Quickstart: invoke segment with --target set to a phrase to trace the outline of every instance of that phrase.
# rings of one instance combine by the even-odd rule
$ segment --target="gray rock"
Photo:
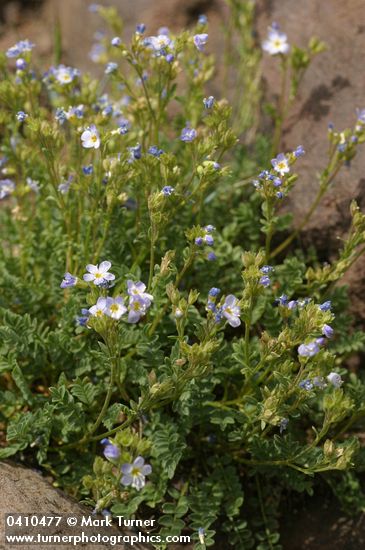
[[[0,507],[0,548],[7,548],[15,550],[33,550],[38,547],[47,550],[54,550],[58,548],[70,550],[76,547],[72,544],[63,544],[62,546],[53,544],[47,545],[16,545],[10,544],[4,545],[5,523],[5,514],[15,513],[20,514],[33,514],[49,516],[72,516],[77,518],[79,526],[82,517],[91,516],[91,510],[79,504],[74,500],[55,488],[38,473],[30,469],[6,462],[0,462],[0,486],[1,490]],[[53,533],[59,535],[79,535],[82,530],[89,536],[96,536],[100,533],[111,535],[123,535],[116,526],[104,528],[90,526],[82,528],[69,527],[63,520]],[[20,530],[12,531],[12,534],[18,534],[37,535],[40,531],[44,534],[51,534],[51,528],[46,528],[42,531],[40,527],[29,527],[20,532]],[[112,547],[107,544],[96,544],[80,543],[77,547],[99,550]],[[152,547],[148,545],[141,545],[136,543],[132,546],[128,544],[118,544],[118,548],[124,549],[147,550]],[[95,518],[102,519],[102,515]]]
[[[306,151],[306,155],[298,161],[297,167],[300,177],[290,197],[288,210],[293,211],[295,223],[299,223],[314,199],[318,188],[317,174],[326,166],[327,145],[327,127],[329,122],[333,122],[337,130],[353,126],[356,119],[355,109],[365,107],[364,85],[365,79],[361,69],[365,44],[365,13],[363,0],[324,2],[320,0],[307,0],[303,2],[295,2],[295,10],[292,0],[259,0],[257,4],[257,25],[260,41],[264,39],[269,24],[276,20],[288,36],[289,42],[305,47],[312,35],[326,42],[328,49],[314,60],[307,72],[300,87],[299,96],[285,125],[281,150],[291,150],[301,143]],[[344,168],[336,178],[332,188],[323,200],[320,206],[301,236],[305,245],[314,244],[323,259],[336,257],[340,244],[339,238],[344,238],[350,223],[349,204],[354,197],[364,210],[365,204],[365,146],[359,146],[359,153],[349,168]],[[350,285],[354,313],[365,320],[365,307],[362,300],[365,283],[365,258],[360,258],[345,278]],[[276,60],[264,54],[262,69],[269,100],[279,93],[279,76]]]

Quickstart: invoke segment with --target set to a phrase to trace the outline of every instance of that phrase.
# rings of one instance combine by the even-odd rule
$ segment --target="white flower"
[[[287,35],[284,33],[279,31],[279,29],[274,27],[269,27],[269,31],[267,40],[263,41],[262,49],[271,55],[286,54],[289,52],[290,47],[287,41]]]
[[[161,34],[157,36],[152,36],[147,39],[147,43],[151,45],[154,50],[154,51],[159,52],[164,49],[170,46],[171,45],[171,41],[169,37],[165,35]]]
[[[238,299],[233,295],[228,295],[226,298],[224,303],[222,307],[222,311],[223,315],[227,320],[229,324],[233,327],[237,327],[242,323],[239,317],[240,313],[240,307],[236,304],[238,304]]]
[[[89,273],[84,274],[83,277],[84,281],[89,282],[93,282],[97,286],[101,285],[107,282],[115,279],[115,275],[108,272],[111,266],[111,262],[107,261],[104,261],[99,264],[101,265],[97,265],[87,264],[86,269]]]
[[[108,297],[106,300],[106,307],[105,314],[114,319],[119,320],[122,315],[127,311],[127,307],[124,304],[124,299],[120,296],[118,296],[115,298]]]
[[[274,169],[282,176],[286,173],[290,172],[290,169],[288,161],[284,153],[280,153],[276,158],[271,160],[271,163]]]
[[[100,146],[100,137],[95,125],[92,125],[86,129],[82,134],[81,136],[82,146],[85,148],[93,148],[98,149]]]
[[[99,297],[96,304],[90,308],[89,307],[89,311],[92,316],[99,317],[103,316],[105,314],[106,310],[107,299],[103,297]]]
[[[338,373],[332,372],[327,376],[327,378],[328,382],[332,384],[335,388],[340,388],[343,383],[343,381],[341,377]]]
[[[67,67],[63,65],[59,65],[56,69],[55,67],[54,73],[56,80],[61,84],[67,84],[71,83],[74,79],[75,77],[79,75],[79,71],[78,70],[71,67]]]
[[[174,314],[176,319],[180,319],[183,315],[183,311],[179,308],[176,308]]]
[[[131,486],[138,490],[142,489],[145,485],[145,476],[151,474],[152,468],[149,464],[145,464],[145,460],[139,455],[132,464],[128,463],[122,465],[121,470],[123,474],[121,481],[122,484],[126,486]]]

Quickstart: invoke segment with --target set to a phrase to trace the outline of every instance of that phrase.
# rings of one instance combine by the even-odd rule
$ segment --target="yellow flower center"
[[[112,304],[110,307],[110,311],[114,313],[118,311],[119,307],[118,304]]]
[[[94,274],[96,279],[98,279],[102,277],[102,274],[99,272],[97,272]]]

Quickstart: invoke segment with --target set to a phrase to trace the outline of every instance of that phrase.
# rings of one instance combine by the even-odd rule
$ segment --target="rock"
[[[95,66],[89,57],[89,53],[92,45],[95,32],[104,28],[104,24],[99,16],[89,11],[90,0],[72,0],[72,9],[69,2],[60,2],[56,0],[37,1],[35,10],[20,9],[20,2],[8,1],[0,16],[5,22],[3,35],[0,39],[0,49],[6,49],[13,44],[20,38],[28,38],[37,44],[37,56],[41,56],[51,64],[52,58],[55,22],[59,22],[61,28],[63,53],[62,62],[78,67],[82,70],[91,69],[95,71]],[[166,26],[173,30],[180,30],[195,24],[199,15],[203,13],[207,15],[209,20],[212,51],[218,54],[222,52],[221,42],[219,38],[221,34],[222,14],[228,10],[224,0],[187,0],[183,3],[179,0],[161,0],[154,2],[147,0],[98,0],[98,4],[104,6],[115,6],[124,21],[124,35],[128,40],[135,30],[136,24],[143,22],[147,27],[147,34],[155,34],[159,27]]]
[[[305,47],[311,36],[316,36],[327,43],[327,50],[315,59],[305,75],[300,87],[299,96],[285,125],[281,147],[283,151],[291,150],[301,143],[307,153],[298,163],[299,180],[291,194],[288,208],[294,215],[294,219],[299,224],[315,197],[318,187],[317,175],[326,165],[328,143],[327,138],[327,127],[329,122],[333,122],[337,130],[353,126],[356,119],[355,109],[365,107],[364,90],[365,79],[361,69],[365,44],[365,15],[363,0],[352,0],[349,4],[339,0],[328,2],[316,0],[295,3],[295,10],[291,0],[259,0],[257,4],[257,25],[260,41],[264,39],[269,23],[277,21],[288,36],[289,42]],[[336,178],[333,186],[302,234],[303,245],[315,244],[321,260],[335,259],[340,245],[339,238],[344,238],[350,223],[349,207],[351,200],[355,198],[363,210],[365,206],[365,147],[360,145],[358,155],[348,168],[344,168]],[[365,285],[365,258],[360,258],[348,272],[345,282],[351,283],[351,295],[354,314],[365,320],[365,307],[358,297],[362,295]],[[261,72],[266,82],[267,95],[270,100],[279,93],[280,79],[278,69],[278,61],[264,54]]]
[[[0,485],[1,489],[0,510],[0,548],[10,548],[14,550],[36,549],[36,545],[17,545],[9,544],[3,547],[5,525],[4,520],[5,514],[13,513],[22,514],[33,514],[49,516],[72,516],[77,518],[79,524],[82,517],[91,515],[91,510],[78,504],[78,503],[55,488],[38,473],[30,469],[6,462],[0,462]],[[119,536],[123,534],[116,526],[104,528],[96,527],[70,527],[63,521],[52,533],[60,535],[79,535],[82,530],[89,536],[96,536],[100,533]],[[29,527],[20,532],[19,528],[11,533],[19,534],[36,535],[42,531],[40,527]],[[128,544],[118,544],[118,548],[124,549],[147,550],[152,548],[148,545],[143,545],[136,543],[132,546]],[[79,543],[80,548],[91,548],[96,550],[110,548],[110,544],[97,544]],[[53,550],[60,547],[59,545],[42,545],[38,546],[45,550]],[[72,544],[62,544],[61,548],[72,549],[76,547]],[[45,528],[43,534],[51,534],[50,528]],[[102,515],[94,517],[102,519]]]

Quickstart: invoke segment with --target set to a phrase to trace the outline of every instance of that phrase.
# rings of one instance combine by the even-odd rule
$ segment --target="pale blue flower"
[[[208,295],[212,297],[216,297],[220,293],[220,289],[216,287],[212,287],[209,291]]]
[[[72,175],[68,177],[68,179],[63,181],[58,185],[58,189],[60,193],[65,194],[68,192],[70,187],[73,180],[73,176]]]
[[[32,178],[28,177],[26,179],[26,183],[29,188],[36,193],[39,193],[40,190],[39,181],[33,180]]]
[[[201,34],[196,34],[193,38],[194,44],[199,51],[204,51],[204,46],[206,45],[208,38],[208,34],[206,33],[199,33]]]
[[[66,272],[62,281],[60,285],[60,288],[66,288],[74,286],[76,286],[77,282],[77,277],[73,276],[71,273],[67,272]]]
[[[16,60],[16,68],[19,70],[24,71],[27,67],[27,63],[24,59],[20,58]]]
[[[106,66],[105,70],[105,74],[112,74],[112,73],[117,71],[118,67],[118,64],[114,62],[109,62]]]
[[[131,280],[127,280],[127,292],[130,297],[131,302],[132,301],[138,298],[138,299],[142,300],[144,304],[148,307],[150,306],[153,300],[153,296],[146,292],[146,286],[142,281],[134,282]]]
[[[209,98],[204,98],[203,101],[204,105],[206,109],[211,109],[213,107],[215,100],[216,99],[212,96],[207,97]]]
[[[197,131],[194,129],[188,126],[184,128],[183,129],[180,137],[181,141],[186,142],[190,142],[194,141],[197,136]]]
[[[27,40],[22,40],[18,42],[15,46],[12,47],[7,50],[6,55],[9,58],[19,57],[22,53],[29,52],[34,48],[34,44],[30,42],[30,41],[26,39]]]
[[[269,28],[268,34],[268,38],[263,42],[262,46],[263,50],[271,55],[286,54],[289,52],[290,47],[287,40],[287,35],[279,30],[278,26],[276,24],[272,24]]]
[[[102,261],[99,265],[95,265],[89,264],[86,267],[87,273],[83,275],[84,281],[89,282],[93,282],[97,286],[99,286],[115,279],[115,275],[108,272],[111,266],[111,262],[107,261]]]
[[[164,186],[161,191],[165,196],[169,196],[172,195],[175,189],[171,186]]]
[[[106,305],[105,314],[110,317],[116,320],[119,320],[123,314],[127,311],[127,307],[125,306],[123,297],[119,296],[115,298],[108,297],[106,300]]]
[[[305,379],[307,380],[304,380],[299,383],[299,387],[307,391],[311,391],[313,388],[313,384],[310,379]]]
[[[18,113],[17,111],[16,117],[19,122],[24,122],[28,116],[24,111],[19,111]]]
[[[289,421],[290,420],[286,418],[282,418],[280,421],[279,426],[280,434],[282,434],[287,428]]]
[[[120,118],[118,122],[119,126],[118,130],[121,135],[124,135],[128,133],[130,128],[130,123],[127,119],[123,118]]]
[[[298,348],[298,353],[300,356],[307,357],[312,357],[316,355],[320,350],[318,343],[314,341],[313,341],[306,344],[301,344]]]
[[[240,308],[238,299],[233,295],[228,295],[225,300],[224,304],[222,306],[222,313],[227,320],[231,327],[237,327],[241,324],[240,315]]]
[[[267,274],[275,270],[274,269],[273,267],[268,265],[265,265],[261,267],[260,270],[262,273]]]
[[[208,225],[204,227],[204,229],[207,233],[211,233],[211,232],[215,231],[216,228],[213,225],[209,224]]]
[[[263,275],[259,280],[259,284],[263,285],[261,286],[267,287],[271,284],[271,280],[270,279],[267,275]]]
[[[153,145],[154,146],[150,146],[147,152],[149,154],[158,158],[160,156],[165,152],[157,146]]]
[[[333,386],[336,388],[340,388],[343,383],[343,381],[341,377],[338,373],[332,372],[327,376],[327,378],[328,382]]]
[[[82,172],[83,170],[84,175],[89,175],[93,174],[93,165],[91,164],[87,166],[83,166],[82,168]]]
[[[89,312],[91,316],[96,317],[101,317],[105,314],[106,308],[106,298],[104,297],[99,297],[96,304],[89,308]]]
[[[128,149],[130,152],[130,156],[129,161],[132,162],[135,160],[137,160],[141,159],[142,155],[141,149],[142,149],[140,144],[137,144],[137,145],[133,147],[129,147]]]
[[[103,452],[103,453],[105,457],[106,458],[110,460],[116,460],[120,457],[120,452],[119,448],[115,445],[106,440],[107,442],[106,444],[101,442],[101,443],[105,445]]]
[[[128,322],[134,324],[138,322],[146,313],[148,306],[144,299],[137,295],[130,300],[129,305]]]
[[[126,463],[121,466],[121,471],[123,475],[121,479],[121,483],[125,486],[130,486],[134,488],[138,491],[144,487],[146,482],[145,478],[152,473],[152,468],[149,464],[145,464],[145,460],[139,455],[132,463]]]
[[[330,339],[331,338],[332,338],[334,334],[334,330],[330,325],[326,324],[322,327],[322,332],[324,335],[325,336]]]
[[[304,155],[305,154],[305,150],[304,150],[303,146],[300,145],[295,149],[293,153],[296,158],[298,158]]]
[[[99,133],[94,124],[93,124],[84,130],[84,131],[81,136],[82,146],[85,148],[91,148],[98,149],[100,146],[100,137]]]
[[[121,45],[122,43],[122,41],[120,37],[114,37],[111,41],[111,45],[115,47],[117,47]]]
[[[142,23],[141,24],[137,24],[136,29],[136,33],[138,34],[142,34],[144,33],[146,29],[146,25]]]
[[[62,64],[52,70],[52,72],[56,79],[60,84],[65,85],[69,84],[80,74],[79,70],[71,67],[68,67]]]
[[[289,163],[284,153],[280,153],[277,157],[271,160],[271,165],[272,163],[273,168],[283,176],[284,175],[290,171]]]
[[[3,179],[1,180],[0,181],[0,200],[3,199],[14,192],[15,188],[15,184],[12,180],[8,179]]]

